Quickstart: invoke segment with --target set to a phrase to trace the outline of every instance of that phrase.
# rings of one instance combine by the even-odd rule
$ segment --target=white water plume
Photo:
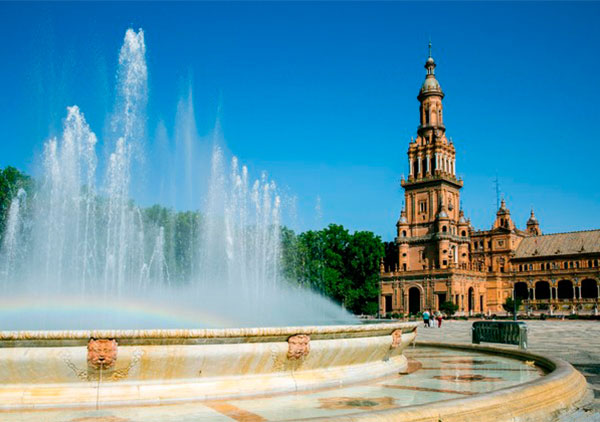
[[[281,200],[276,184],[264,173],[253,181],[248,170],[235,156],[229,161],[224,154],[219,124],[211,141],[214,146],[211,154],[201,155],[207,147],[198,144],[191,91],[179,105],[176,120],[174,153],[165,153],[167,164],[158,166],[178,178],[162,186],[183,186],[186,202],[203,204],[201,211],[177,212],[160,207],[140,208],[133,203],[131,187],[140,183],[134,163],[144,158],[147,94],[146,48],[143,31],[128,29],[120,50],[117,74],[117,97],[112,117],[112,130],[105,144],[110,151],[101,164],[96,151],[99,142],[78,106],[68,107],[61,136],[47,141],[44,146],[40,183],[30,199],[23,190],[12,200],[0,251],[0,283],[6,292],[37,300],[36,311],[16,317],[42,328],[149,328],[206,326],[205,313],[225,313],[234,322],[223,325],[271,325],[351,321],[348,314],[327,300],[309,291],[289,286],[281,276]],[[114,310],[115,306],[126,306],[134,299],[151,308],[177,309],[188,316],[184,323],[178,318],[140,320]],[[78,311],[43,311],[37,308],[52,309],[77,295]],[[0,306],[0,326],[7,327],[16,319],[13,313],[3,313]],[[160,131],[162,149],[169,149],[167,133],[165,128]],[[173,157],[183,160],[183,172],[174,169]],[[210,167],[209,178],[197,177]],[[90,312],[81,311],[82,303],[91,308]],[[25,202],[32,212],[23,213]],[[205,190],[205,197],[197,198]]]

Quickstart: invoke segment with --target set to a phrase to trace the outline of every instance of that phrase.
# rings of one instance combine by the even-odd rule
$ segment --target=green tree
[[[352,297],[354,302],[349,303],[347,307],[355,313],[368,314],[373,314],[377,312],[377,304],[379,293],[379,266],[380,260],[384,255],[384,246],[379,237],[368,231],[355,232],[351,237],[346,254],[346,275],[350,281],[350,287],[353,291]]]
[[[193,264],[197,259],[198,246],[195,240],[199,237],[201,218],[200,212],[194,211],[188,211],[186,212],[179,212],[175,214],[174,221],[174,242],[173,240],[174,268],[178,280],[183,281],[190,279],[193,269]]]
[[[332,224],[321,231],[307,231],[296,236],[288,229],[282,230],[283,265],[286,276],[312,288],[344,306],[349,310],[356,313],[375,314],[377,310],[379,271],[379,261],[384,255],[384,247],[379,237],[370,232],[364,231],[351,234],[343,226]]]
[[[0,233],[4,233],[7,213],[12,200],[17,194],[19,189],[23,189],[29,194],[31,193],[33,186],[33,180],[27,175],[12,166],[9,166],[0,170]]]
[[[440,311],[449,316],[451,316],[455,314],[458,309],[458,305],[450,301],[444,301],[440,306]]]
[[[512,297],[507,297],[504,304],[502,305],[504,310],[508,313],[515,315],[515,312],[518,312],[519,308],[520,308],[522,303],[522,299],[520,297],[516,297],[516,301],[515,299],[514,301]]]

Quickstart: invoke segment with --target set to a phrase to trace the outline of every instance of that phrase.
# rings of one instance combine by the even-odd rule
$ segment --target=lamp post
[[[517,315],[516,298],[516,292],[513,284],[513,320],[516,321],[517,321]]]

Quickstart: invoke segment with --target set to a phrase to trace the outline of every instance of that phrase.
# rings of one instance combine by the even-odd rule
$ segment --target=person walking
[[[425,310],[422,316],[423,316],[424,325],[426,328],[429,327],[430,313],[426,310]]]
[[[443,315],[439,310],[437,313],[437,319],[436,317],[438,324],[438,328],[441,328],[442,325]]]
[[[434,328],[435,326],[435,314],[432,310],[428,311],[430,312],[429,326],[430,328]]]

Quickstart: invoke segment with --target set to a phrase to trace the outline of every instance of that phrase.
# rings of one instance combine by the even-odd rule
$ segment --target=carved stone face
[[[391,348],[396,348],[400,346],[402,338],[402,331],[401,329],[397,329],[399,330],[395,330],[391,335],[392,337],[392,341]]]
[[[310,351],[310,336],[301,334],[292,336],[288,339],[288,349],[287,358],[291,360],[297,360],[302,358],[308,355]]]
[[[115,364],[117,357],[117,342],[113,339],[92,339],[89,340],[87,348],[87,358],[88,364],[97,369],[104,368],[109,368]]]

